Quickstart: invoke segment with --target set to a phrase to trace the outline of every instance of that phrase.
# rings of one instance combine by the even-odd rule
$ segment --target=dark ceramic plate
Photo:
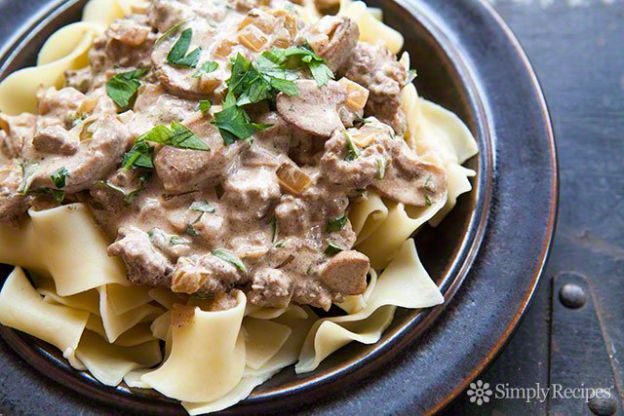
[[[383,7],[386,22],[403,33],[414,66],[418,71],[417,86],[420,94],[452,110],[465,120],[479,141],[480,154],[467,164],[478,172],[472,193],[463,196],[455,209],[437,230],[425,229],[416,237],[419,251],[427,269],[441,287],[447,303],[423,312],[400,310],[378,344],[370,346],[351,344],[330,357],[313,373],[298,375],[288,368],[257,389],[248,399],[223,414],[261,414],[314,404],[317,411],[345,415],[372,408],[383,414],[434,413],[459,393],[497,354],[516,326],[530,300],[542,270],[554,230],[557,201],[557,169],[554,142],[545,102],[536,78],[518,42],[491,7],[479,0],[370,0],[369,5]],[[73,371],[50,346],[7,328],[0,328],[3,338],[18,354],[44,374],[87,397],[124,408],[152,414],[184,414],[183,410],[174,402],[156,394],[102,386],[86,374]],[[16,35],[4,44],[1,72],[2,77],[23,66],[33,64],[38,49],[53,31],[79,17],[84,1],[16,1],[0,2],[1,29]],[[19,27],[13,17],[31,16],[31,20]]]

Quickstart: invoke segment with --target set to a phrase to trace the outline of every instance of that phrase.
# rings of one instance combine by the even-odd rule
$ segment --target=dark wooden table
[[[496,7],[523,44],[541,80],[554,122],[560,161],[560,202],[558,231],[550,261],[533,303],[518,330],[504,351],[480,378],[491,386],[528,387],[558,383],[570,387],[610,387],[616,395],[621,396],[624,373],[624,301],[624,286],[620,283],[624,275],[624,140],[624,0],[497,0]],[[82,415],[120,414],[95,405],[43,378],[18,359],[4,364],[0,377],[0,415],[74,415],[79,408]],[[446,416],[465,415],[534,415],[551,414],[572,415],[591,414],[583,399],[558,400],[494,399],[481,406],[470,403],[467,394],[463,394],[443,412]],[[588,297],[587,305],[577,310],[562,307],[558,298],[558,286],[569,281],[580,282]],[[0,5],[11,2],[19,15],[19,9],[26,5],[20,1],[0,0]],[[4,344],[0,342],[0,355],[11,355]],[[10,31],[5,25],[0,31],[3,35]],[[30,396],[22,394],[25,390],[36,392]]]

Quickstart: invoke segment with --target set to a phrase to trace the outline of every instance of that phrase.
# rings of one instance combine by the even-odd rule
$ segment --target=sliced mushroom
[[[277,109],[279,114],[288,122],[308,133],[323,137],[328,137],[337,129],[343,129],[343,123],[340,116],[340,111],[346,100],[346,92],[343,86],[337,82],[331,81],[325,86],[319,87],[314,80],[299,80],[295,82],[299,90],[299,95],[291,96],[281,93],[277,97]]]

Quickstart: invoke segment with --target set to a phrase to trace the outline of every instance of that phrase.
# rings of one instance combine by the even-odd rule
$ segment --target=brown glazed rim
[[[441,287],[445,297],[445,304],[412,316],[402,325],[389,328],[371,352],[356,354],[332,371],[319,370],[302,383],[298,377],[267,392],[262,387],[239,405],[222,413],[227,414],[259,414],[297,406],[323,397],[333,391],[338,383],[355,384],[390,362],[402,350],[428,330],[450,303],[462,284],[477,255],[487,230],[493,192],[494,154],[490,122],[475,77],[461,52],[445,34],[436,21],[414,5],[422,5],[424,10],[427,6],[408,0],[399,0],[395,2],[384,2],[384,6],[397,9],[401,13],[409,13],[423,25],[436,39],[454,68],[463,85],[472,109],[481,151],[478,160],[478,175],[472,194],[476,200],[467,231],[451,263],[442,274]],[[426,414],[435,413],[457,396],[487,365],[497,355],[517,325],[532,297],[545,263],[555,227],[558,185],[555,146],[546,104],[537,79],[519,43],[506,25],[487,2],[479,0],[479,7],[484,7],[504,32],[508,42],[522,61],[526,73],[530,78],[537,97],[550,151],[551,191],[549,214],[539,257],[532,263],[534,267],[521,300],[506,327],[494,345],[448,394],[427,407]],[[102,402],[138,411],[166,414],[183,414],[177,402],[155,394],[135,394],[126,389],[105,387],[98,383],[90,376],[71,369],[57,354],[53,354],[38,341],[32,348],[33,338],[0,326],[0,333],[13,349],[28,362],[49,377],[78,392]],[[25,25],[27,29],[11,39],[0,55],[4,56],[2,75],[17,69],[12,67],[13,60],[22,52],[21,47],[50,35],[52,21],[81,7],[81,0],[70,0],[66,2],[55,1],[49,8],[38,13]]]

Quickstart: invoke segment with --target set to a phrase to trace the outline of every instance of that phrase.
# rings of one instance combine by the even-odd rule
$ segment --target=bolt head
[[[585,304],[587,300],[587,296],[583,288],[575,284],[569,283],[562,286],[559,293],[559,298],[562,304],[567,307],[571,309],[577,309],[581,307]]]
[[[617,403],[613,396],[608,392],[608,396],[606,395],[599,397],[593,397],[589,400],[588,405],[592,413],[598,416],[611,416],[615,414],[617,410]]]

